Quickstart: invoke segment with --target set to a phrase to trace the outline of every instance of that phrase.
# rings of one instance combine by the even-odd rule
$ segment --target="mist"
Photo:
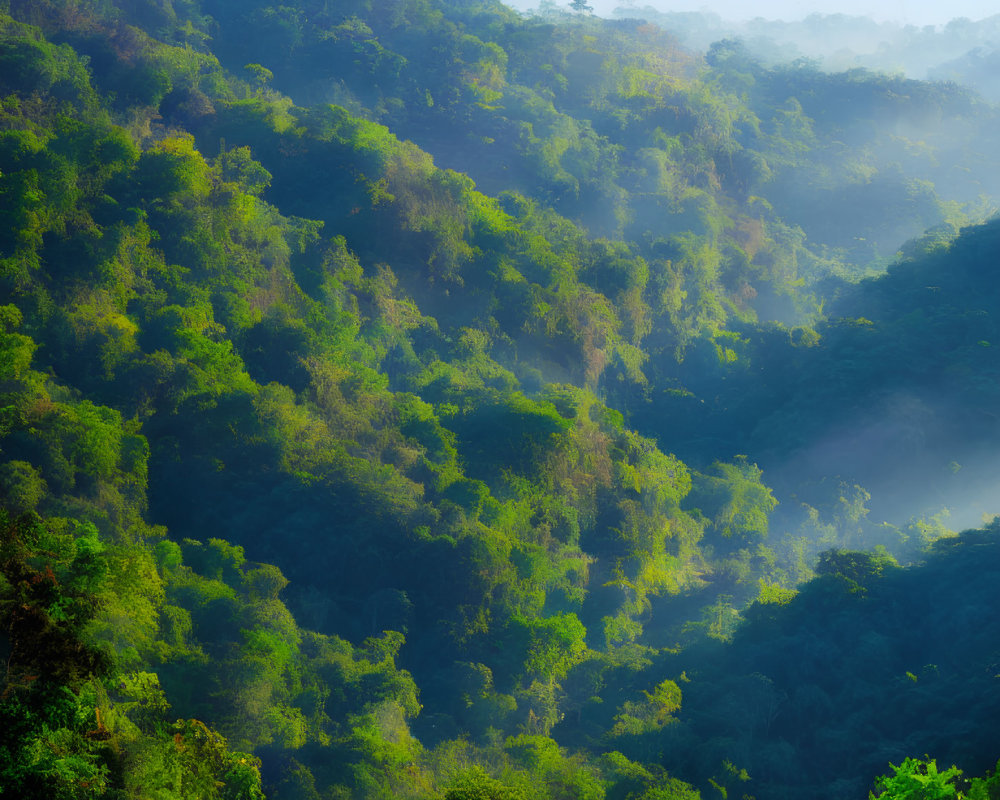
[[[761,458],[766,479],[789,508],[776,511],[776,527],[796,530],[799,503],[821,506],[854,487],[865,492],[865,524],[852,530],[835,520],[842,546],[868,549],[880,544],[896,550],[901,543],[880,526],[887,524],[900,529],[919,520],[934,520],[954,532],[979,527],[998,513],[1000,493],[1000,460],[991,446],[956,429],[953,418],[961,412],[961,403],[899,392],[846,419],[837,422],[783,458]]]
[[[750,5],[733,0],[715,0],[709,3],[702,0],[684,0],[679,2],[649,6],[659,11],[710,16],[736,23],[743,23],[753,20],[766,20],[794,23],[813,16],[833,16],[864,17],[877,22],[887,22],[902,26],[937,26],[946,24],[954,19],[980,20],[996,13],[995,5],[981,0],[965,0],[945,6],[940,4],[915,2],[911,0],[896,0],[875,6],[856,0],[844,0],[837,2],[830,0],[771,0]],[[623,4],[616,0],[594,0],[591,5],[595,14],[607,17],[625,14],[639,7],[637,0],[628,0]],[[524,11],[531,9],[540,4],[529,0],[516,0],[507,4]]]
[[[956,11],[953,19],[929,16],[923,19],[908,18],[904,11],[892,17],[891,6],[879,17],[860,8],[844,8],[836,12],[818,11],[796,18],[790,15],[782,19],[763,13],[750,18],[722,8],[682,10],[673,5],[667,10],[648,5],[617,6],[609,14],[615,18],[641,18],[658,25],[678,37],[681,44],[705,53],[713,42],[729,38],[740,39],[751,53],[768,65],[786,64],[801,60],[831,72],[862,68],[924,80],[951,81],[973,88],[991,100],[1000,99],[1000,91],[994,71],[1000,39],[1000,16],[986,11],[971,18]]]

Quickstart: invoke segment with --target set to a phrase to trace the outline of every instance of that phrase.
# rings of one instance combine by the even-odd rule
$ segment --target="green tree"
[[[908,757],[898,766],[890,764],[894,774],[880,777],[876,781],[877,794],[869,792],[869,800],[946,800],[966,796],[957,789],[957,782],[961,779],[962,771],[954,766],[939,772],[935,759],[924,761]]]
[[[462,771],[445,791],[443,800],[526,800],[526,794],[519,789],[511,787],[492,777],[482,767],[474,766]]]

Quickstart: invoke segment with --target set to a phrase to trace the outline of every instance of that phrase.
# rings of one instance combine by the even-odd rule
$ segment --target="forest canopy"
[[[652,800],[733,797],[994,797],[995,678],[997,377],[997,107],[972,86],[770,60],[733,37],[690,50],[668,18],[601,20],[579,4],[524,16],[492,0],[368,2],[10,0],[0,5],[0,619],[0,797],[209,799]]]

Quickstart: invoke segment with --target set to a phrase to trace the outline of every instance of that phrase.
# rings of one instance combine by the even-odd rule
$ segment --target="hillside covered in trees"
[[[555,10],[528,16],[486,0],[8,0],[0,4],[0,619],[0,798],[288,800],[635,800],[996,797],[998,547],[999,282],[1000,108],[966,85],[767,61],[736,39],[688,50],[664,24]]]

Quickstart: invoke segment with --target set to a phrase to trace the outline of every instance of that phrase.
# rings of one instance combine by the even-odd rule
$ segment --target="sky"
[[[944,2],[937,0],[881,0],[877,3],[870,0],[756,0],[749,2],[741,0],[635,0],[589,0],[598,14],[609,15],[614,8],[631,4],[639,7],[651,5],[662,11],[693,11],[706,10],[714,12],[726,19],[745,20],[760,17],[790,21],[801,19],[812,13],[861,15],[872,17],[879,21],[893,21],[917,26],[946,24],[952,18],[962,17],[977,20],[1000,13],[1000,5],[994,0],[951,0]],[[506,0],[509,4],[522,9],[537,7],[537,0]],[[568,3],[556,0],[558,6]]]

